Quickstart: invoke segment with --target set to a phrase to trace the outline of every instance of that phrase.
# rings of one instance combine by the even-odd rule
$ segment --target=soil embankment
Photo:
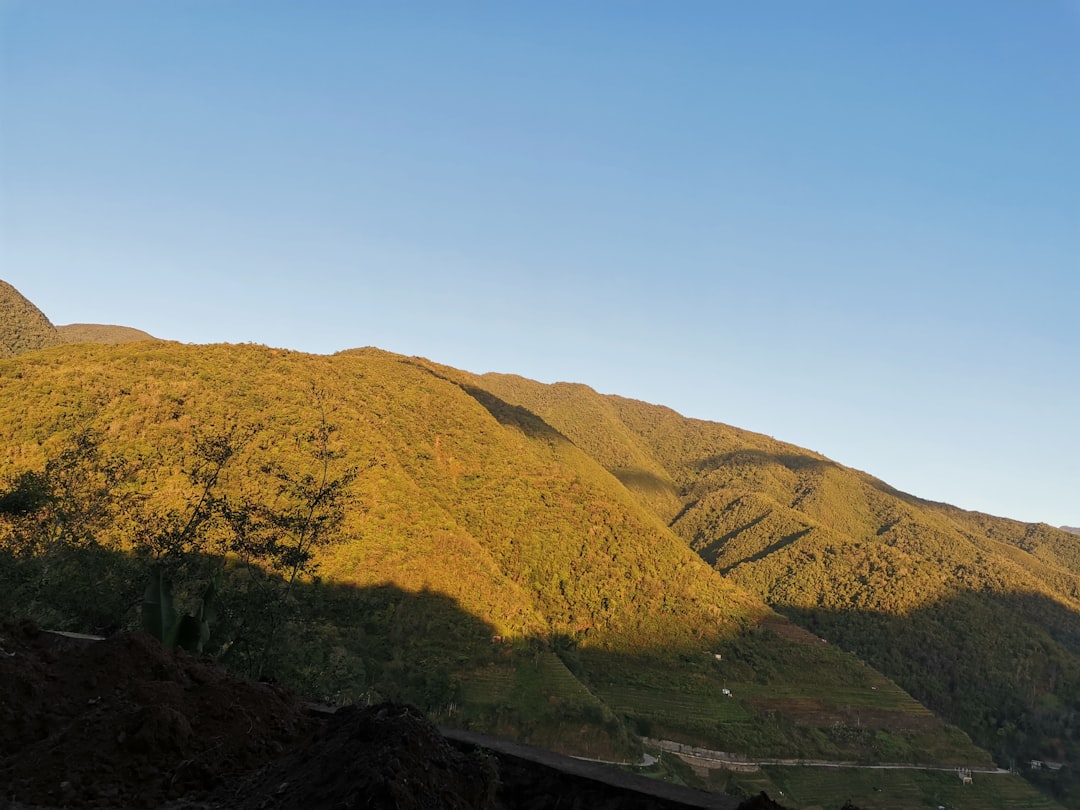
[[[233,677],[208,661],[164,648],[144,634],[122,634],[94,643],[47,633],[27,622],[0,627],[0,807],[288,810],[334,808],[399,808],[403,810],[510,810],[554,807],[645,810],[739,807],[738,799],[653,782],[613,768],[466,732],[444,736],[417,709],[392,702],[366,708],[348,707],[320,720],[309,714],[302,699],[284,689]],[[776,807],[761,796],[743,807]]]

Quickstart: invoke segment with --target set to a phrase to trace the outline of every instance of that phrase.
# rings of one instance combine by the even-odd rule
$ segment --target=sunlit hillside
[[[450,723],[464,723],[582,754],[634,755],[643,734],[757,756],[990,765],[987,755],[857,658],[788,623],[748,590],[710,565],[669,527],[685,497],[685,475],[672,460],[691,456],[695,442],[724,454],[741,433],[713,425],[728,439],[692,434],[664,456],[641,426],[652,418],[705,431],[673,413],[576,389],[590,422],[617,427],[582,431],[483,378],[370,348],[319,357],[254,345],[196,346],[151,342],[112,346],[64,345],[0,362],[0,441],[3,445],[4,576],[3,609],[74,631],[138,625],[140,598],[151,566],[165,566],[184,609],[195,610],[209,580],[218,583],[207,650],[241,671],[272,675],[327,701],[409,698]],[[309,566],[291,568],[290,539],[321,522],[328,527]],[[313,491],[341,496],[340,524]]]
[[[43,312],[7,282],[0,280],[0,357],[9,357],[64,343],[117,343],[155,339],[150,334],[132,327],[95,324],[74,324],[55,326]]]
[[[1080,546],[1074,534],[1042,524],[1029,524],[967,511],[904,494],[873,477],[797,447],[728,426],[684,418],[669,409],[597,393],[579,385],[544,385],[513,376],[486,375],[475,382],[503,399],[532,411],[591,453],[635,494],[639,502],[654,509],[714,569],[766,599],[772,606],[812,632],[860,655],[949,719],[961,725],[1006,764],[1035,760],[1074,761],[1077,754],[1080,677]]]
[[[62,340],[51,322],[37,307],[8,283],[0,280],[0,357],[8,357],[50,346],[58,345]]]
[[[154,339],[154,337],[145,331],[126,326],[78,323],[56,326],[57,332],[63,342],[68,343],[75,343],[88,342],[105,344],[131,342]]]

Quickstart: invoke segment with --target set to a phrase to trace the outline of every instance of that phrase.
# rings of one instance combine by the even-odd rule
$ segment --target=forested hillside
[[[51,322],[37,307],[8,283],[0,280],[0,358],[12,356],[37,349],[60,344],[62,340]]]
[[[610,442],[599,430],[590,442],[469,374],[370,348],[318,357],[258,346],[198,346],[154,343],[60,346],[0,362],[0,441],[6,449],[0,481],[4,613],[27,613],[47,625],[82,631],[139,625],[144,590],[159,608],[173,588],[178,608],[205,624],[204,649],[241,672],[273,676],[330,702],[398,697],[414,701],[441,718],[589,755],[634,756],[642,734],[758,755],[987,765],[987,755],[857,658],[788,623],[751,593],[707,564],[668,526],[684,497],[678,472],[630,418]],[[627,409],[680,422],[672,412],[597,396],[582,388],[601,414]]]
[[[152,335],[132,327],[94,324],[74,324],[54,326],[45,314],[7,282],[0,280],[0,358],[13,356],[65,343],[80,343],[84,342],[109,344],[154,339]]]
[[[728,426],[684,418],[665,408],[596,393],[582,385],[545,385],[506,375],[486,375],[475,382],[507,401],[533,411],[596,458],[663,519],[713,568],[765,598],[772,606],[812,632],[860,655],[995,753],[1000,763],[1024,765],[1032,760],[1076,761],[1080,702],[1080,546],[1074,534],[1043,524],[1030,524],[974,513],[907,495],[870,476],[803,449]]]
[[[274,677],[328,702],[406,698],[442,719],[590,756],[637,756],[643,734],[754,756],[984,766],[991,760],[964,732],[1006,766],[1052,763],[1026,775],[1061,798],[1070,795],[1080,701],[1080,544],[1068,531],[972,513],[904,494],[870,476],[776,439],[570,384],[546,385],[510,375],[481,375],[368,348],[319,357],[256,345],[193,346],[155,341],[139,330],[88,325],[55,328],[31,303],[7,286],[6,359],[0,361],[0,612],[63,629],[97,632],[142,625],[168,642],[202,650],[243,674]],[[942,722],[903,690],[961,729]]]
[[[57,325],[56,330],[63,343],[78,343],[85,342],[111,344],[156,339],[151,335],[144,331],[130,327],[114,325],[94,324],[78,324]]]

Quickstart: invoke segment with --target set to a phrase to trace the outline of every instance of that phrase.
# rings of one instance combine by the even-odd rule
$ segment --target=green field
[[[490,707],[512,702],[539,709],[543,706],[565,705],[602,707],[602,703],[571,673],[555,652],[542,651],[526,655],[517,655],[506,662],[470,670],[459,677],[460,702],[465,705]]]
[[[806,677],[806,644],[794,644],[790,655],[773,657],[768,679],[748,677],[752,671],[727,654],[720,660],[708,655],[692,660],[635,660],[621,667],[595,650],[578,651],[588,675],[590,690],[639,734],[718,750],[776,759],[807,758],[847,762],[916,762],[929,764],[990,766],[989,754],[973,745],[964,733],[947,725],[899,687],[868,668],[837,668],[835,676],[823,670]],[[740,642],[760,657],[760,639]],[[822,659],[847,658],[844,653],[826,648]]]
[[[792,767],[768,767],[758,773],[729,774],[728,788],[751,794],[764,790],[778,802],[793,810],[833,810],[846,800],[863,810],[923,810],[944,807],[950,810],[1049,810],[1061,807],[1018,776],[1011,774],[973,774],[972,784],[963,784],[956,773],[912,770],[882,770],[850,768]]]
[[[915,716],[934,717],[932,712],[894,684],[886,682],[887,686],[877,687],[858,687],[824,686],[805,683],[793,684],[763,684],[755,682],[731,684],[731,690],[746,698],[768,699],[804,699],[809,698],[838,707],[875,709]]]
[[[466,717],[472,727],[572,754],[616,761],[637,761],[640,757],[640,746],[624,725],[604,702],[588,690],[553,651],[516,651],[501,662],[461,673],[458,678],[458,718],[447,718],[451,723]]]
[[[721,693],[704,695],[673,692],[660,692],[641,687],[617,685],[610,685],[598,689],[597,693],[615,712],[628,717],[643,719],[666,726],[677,727],[682,725],[696,729],[714,729],[720,723],[733,723],[744,722],[752,718],[752,712],[744,703],[725,696]]]

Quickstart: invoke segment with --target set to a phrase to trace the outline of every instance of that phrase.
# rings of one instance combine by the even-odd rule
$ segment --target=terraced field
[[[614,739],[626,733],[615,729],[620,717],[626,729],[635,734],[771,760],[805,759],[834,762],[893,763],[980,767],[993,766],[988,753],[974,746],[963,732],[946,724],[894,684],[871,670],[854,683],[832,684],[816,679],[800,683],[793,675],[766,684],[758,680],[730,680],[726,662],[708,660],[682,670],[665,661],[635,661],[633,666],[613,667],[596,654],[582,654],[590,680],[585,686],[553,651],[516,653],[507,660],[463,674],[459,694],[462,707],[475,726],[496,733],[525,734],[530,741],[577,753],[578,737],[592,739],[604,729]],[[555,736],[558,723],[565,725],[564,737]],[[588,749],[592,754],[600,743],[593,741]]]
[[[753,715],[745,704],[722,694],[692,694],[672,692],[660,692],[643,687],[616,685],[608,685],[597,689],[597,695],[615,712],[625,717],[647,721],[667,727],[685,727],[697,730],[714,730],[719,723],[737,723],[749,721]]]
[[[562,704],[584,707],[589,705],[599,709],[604,705],[569,670],[554,652],[546,651],[531,655],[531,660],[492,665],[464,673],[460,679],[460,699],[463,704],[491,707],[506,703],[522,701],[527,705],[545,704],[551,706]]]
[[[924,717],[934,717],[932,712],[894,684],[883,680],[880,687],[851,687],[837,686],[815,690],[811,684],[764,684],[753,682],[732,684],[730,688],[745,698],[759,700],[782,699],[809,699],[838,706],[864,708]]]
[[[758,774],[733,774],[729,784],[748,792],[766,791],[791,810],[822,810],[835,807],[838,795],[844,797],[863,810],[923,810],[944,807],[950,810],[1060,810],[1061,806],[1039,792],[1018,776],[1011,774],[974,774],[972,783],[964,785],[955,773],[912,770],[883,770],[844,768],[777,767],[766,767]]]
[[[609,707],[582,684],[553,651],[519,653],[502,662],[459,674],[459,718],[449,717],[451,723],[467,717],[472,729],[516,739],[563,753],[618,762],[639,761],[641,752],[639,742],[627,733]]]
[[[515,667],[508,665],[502,666],[493,664],[486,667],[469,671],[460,675],[460,702],[465,705],[478,706],[496,706],[509,702],[514,691],[516,678]]]

